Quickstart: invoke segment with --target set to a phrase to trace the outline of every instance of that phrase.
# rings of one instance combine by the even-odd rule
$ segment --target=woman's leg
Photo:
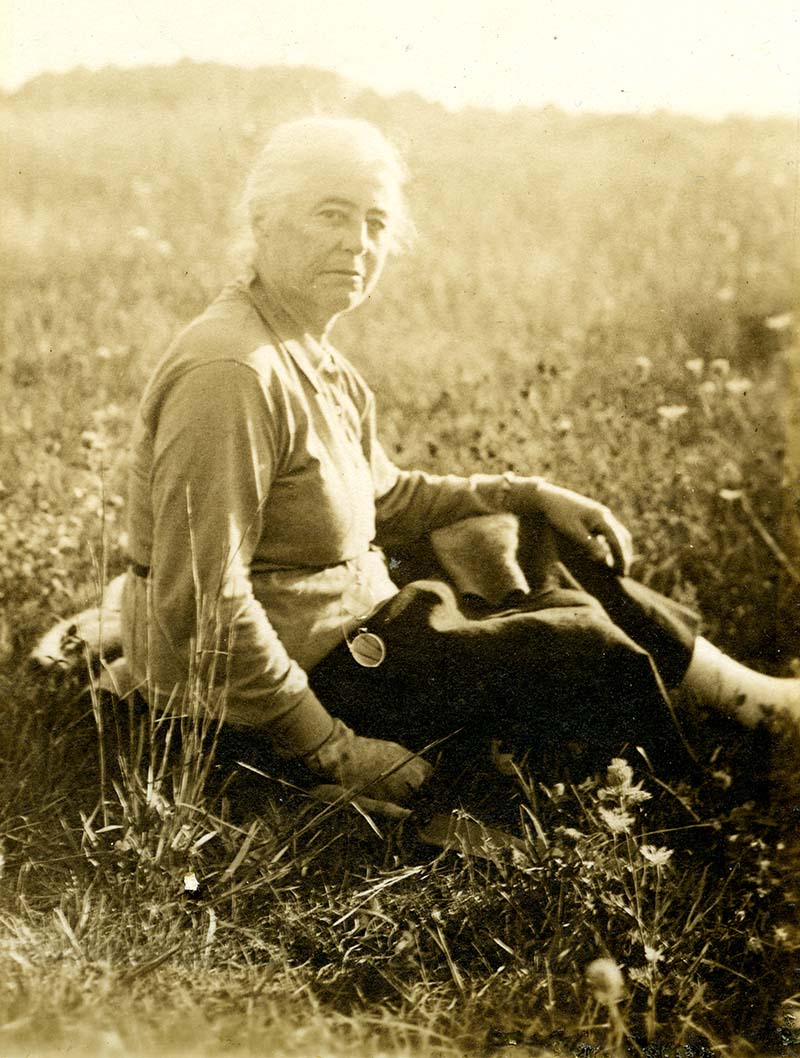
[[[800,728],[800,680],[792,678],[776,678],[752,670],[726,655],[707,640],[691,633],[697,628],[697,619],[691,612],[630,578],[618,576],[582,555],[569,542],[558,540],[559,555],[583,587],[599,600],[614,621],[652,655],[667,686],[680,691],[675,700],[690,699],[749,728],[756,726],[759,722],[788,721]]]
[[[751,728],[764,721],[769,727],[775,720],[780,724],[788,721],[800,730],[800,679],[771,677],[748,668],[726,655],[707,640],[697,637],[690,664],[680,689],[705,706],[734,719],[743,726]]]
[[[311,685],[329,708],[362,734],[398,740],[417,750],[434,740],[454,737],[461,745],[498,737],[535,752],[579,741],[595,748],[598,758],[614,753],[625,741],[644,746],[657,766],[685,769],[691,757],[673,717],[669,700],[650,656],[612,623],[597,602],[577,589],[547,588],[509,610],[470,613],[443,582],[410,583],[369,622],[370,630],[382,636],[388,649],[384,663],[376,669],[362,669],[342,645],[311,672]]]

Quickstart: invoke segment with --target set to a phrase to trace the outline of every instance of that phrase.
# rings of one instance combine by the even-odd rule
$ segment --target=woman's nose
[[[356,256],[361,254],[367,249],[368,243],[368,229],[366,221],[355,220],[348,225],[343,236],[343,243],[346,249],[351,252]]]

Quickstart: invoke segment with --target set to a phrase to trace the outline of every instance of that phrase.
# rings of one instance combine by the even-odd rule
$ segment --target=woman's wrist
[[[305,691],[294,706],[289,710],[269,723],[267,730],[277,755],[284,758],[304,757],[315,752],[329,740],[335,729],[336,723],[334,719],[309,687]]]
[[[518,515],[523,515],[539,512],[541,508],[542,493],[548,485],[546,479],[540,476],[524,476],[508,471],[503,474],[503,509]]]

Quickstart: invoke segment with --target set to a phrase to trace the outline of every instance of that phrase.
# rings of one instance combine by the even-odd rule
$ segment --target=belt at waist
[[[342,559],[328,564],[313,566],[282,567],[265,565],[260,568],[256,568],[253,572],[270,573],[282,573],[295,572],[299,573],[320,572],[340,566],[347,566],[353,559]],[[145,579],[150,575],[151,566],[137,563],[128,557],[128,567],[138,577]],[[367,554],[378,553],[380,549],[371,547]]]

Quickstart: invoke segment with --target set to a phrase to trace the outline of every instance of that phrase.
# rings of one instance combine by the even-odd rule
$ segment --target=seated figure
[[[679,725],[682,702],[691,698],[749,728],[776,720],[800,726],[800,681],[765,676],[739,665],[698,635],[696,615],[630,578],[631,536],[605,505],[533,475],[440,476],[395,467],[378,441],[374,396],[360,375],[329,341],[336,319],[369,299],[389,253],[401,244],[410,225],[403,193],[404,170],[396,151],[375,127],[352,119],[307,118],[277,127],[255,164],[245,191],[250,243],[242,274],[178,335],[150,379],[134,425],[128,509],[129,570],[113,588],[118,594],[126,683],[157,705],[193,685],[224,696],[227,721],[282,758],[300,760],[319,783],[334,783],[401,806],[431,775],[425,747],[449,739],[501,739],[523,749],[583,737],[604,745],[633,740],[665,769],[692,757]],[[38,648],[42,657],[58,655],[66,623]]]

